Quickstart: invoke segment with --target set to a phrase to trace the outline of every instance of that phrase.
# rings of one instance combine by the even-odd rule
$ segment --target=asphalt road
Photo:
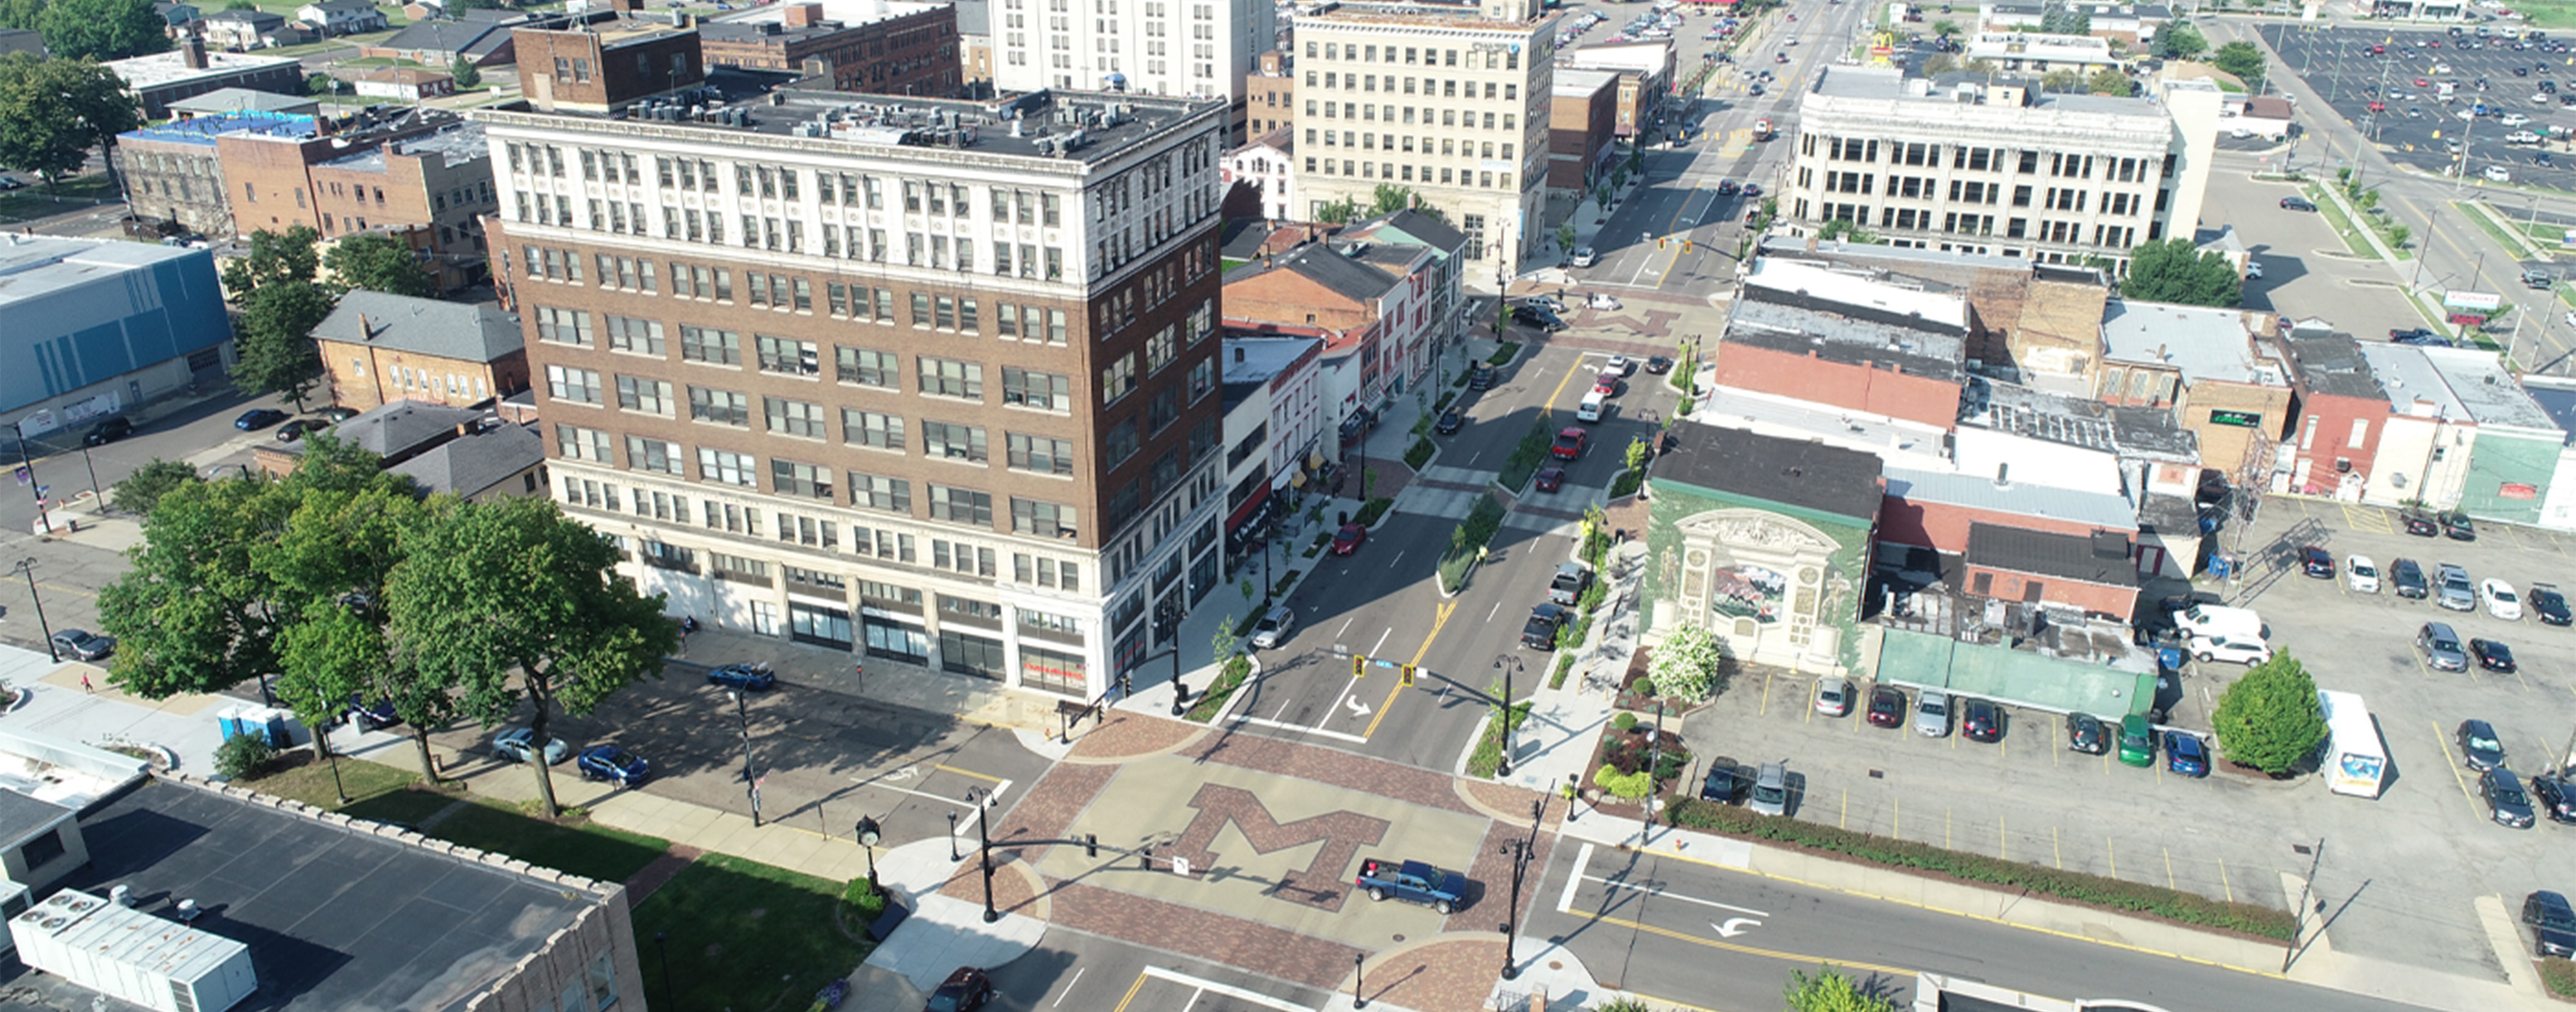
[[[2464,142],[2467,174],[2479,180],[2492,165],[2504,168],[2512,182],[2558,189],[2576,189],[2576,160],[2565,143],[2536,146],[2507,145],[2506,135],[2555,123],[2576,126],[2576,115],[2562,100],[2576,95],[2576,55],[2544,52],[2536,42],[2519,51],[2503,39],[2453,38],[2439,31],[2395,30],[2379,26],[2306,31],[2287,24],[2266,24],[2257,29],[2289,70],[2328,100],[2334,111],[2382,144],[2388,159],[2438,174],[2452,170],[2456,156],[2445,145]],[[2497,114],[2466,121],[2458,116],[2481,102],[2497,108]],[[2555,165],[2536,165],[2533,157],[2546,149]],[[2451,96],[2437,95],[2435,86],[2447,82],[2456,85]],[[2544,93],[2542,82],[2567,86],[2564,93]],[[2507,115],[2525,116],[2534,122],[2506,124]],[[2385,55],[2370,56],[2372,46],[2384,46]],[[2375,100],[2386,107],[2376,113],[2368,107]]]
[[[1929,971],[2064,999],[2128,999],[2172,1010],[2299,1009],[2308,1012],[2395,1012],[2407,1006],[2137,951],[1732,872],[1696,863],[1586,846],[1559,847],[1539,883],[1527,934],[1556,940],[1578,956],[1598,981],[1656,1001],[1682,1003],[1711,1012],[1750,1012],[1777,1007],[1788,972],[1834,963],[1889,997],[1910,1000],[1915,972]]]
[[[1260,976],[1194,958],[1060,927],[1050,927],[1036,949],[990,972],[998,994],[989,1008],[1012,1012],[1077,1010],[1152,1012],[1183,1009],[1192,1012],[1275,1012],[1279,1000],[1307,1008],[1322,1008],[1331,997],[1313,989]],[[1246,995],[1256,995],[1268,1000],[1247,1000]]]

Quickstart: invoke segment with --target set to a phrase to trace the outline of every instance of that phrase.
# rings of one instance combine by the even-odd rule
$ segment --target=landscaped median
[[[1506,510],[1488,494],[1480,494],[1470,511],[1454,530],[1451,543],[1438,561],[1437,568],[1441,591],[1445,594],[1456,594],[1462,589],[1469,573],[1482,558],[1486,546],[1500,526]]]
[[[2295,922],[2291,913],[2254,905],[2216,900],[2184,891],[1951,850],[1917,842],[1877,836],[1782,816],[1761,815],[1736,807],[1688,798],[1669,800],[1664,812],[1672,825],[1746,839],[1781,844],[1871,864],[1905,869],[2112,910],[2146,915],[2184,925],[2287,942],[2294,937]]]

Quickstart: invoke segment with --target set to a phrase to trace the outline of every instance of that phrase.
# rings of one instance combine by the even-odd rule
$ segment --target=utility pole
[[[32,571],[38,560],[33,557],[27,557],[12,565],[11,570],[26,577],[32,600],[49,657],[55,664],[61,662],[60,654],[53,640],[49,624],[43,611]]]
[[[754,764],[751,741],[748,729],[747,704],[744,693],[739,690],[728,690],[728,694],[737,705],[744,761],[744,777],[753,825],[757,829],[761,824],[759,782]]]
[[[984,896],[983,921],[989,924],[998,921],[999,915],[994,904],[992,892],[993,872],[988,822],[993,800],[992,793],[981,788],[970,788],[966,798],[977,806],[976,822],[979,833],[980,865]]]
[[[2293,937],[2285,950],[2282,972],[2286,974],[2300,949],[2300,940],[2304,932],[2305,921],[2309,915],[2308,900],[2314,889],[2314,879],[2321,862],[2324,843],[2321,837],[2311,854],[2312,859],[2310,871],[2303,881],[2301,897],[2294,907]]]
[[[1497,770],[1497,777],[1508,777],[1511,772],[1513,717],[1513,676],[1522,669],[1522,661],[1514,654],[1498,654],[1493,664],[1502,671],[1504,680],[1500,723],[1501,757]]]

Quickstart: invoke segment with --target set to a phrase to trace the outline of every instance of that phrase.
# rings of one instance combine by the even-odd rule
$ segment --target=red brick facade
[[[1757,391],[1797,391],[1801,400],[1912,421],[1947,429],[1956,424],[1961,385],[1949,379],[1906,374],[1885,363],[1838,363],[1813,354],[1800,355],[1729,341],[1717,347],[1717,385]]]

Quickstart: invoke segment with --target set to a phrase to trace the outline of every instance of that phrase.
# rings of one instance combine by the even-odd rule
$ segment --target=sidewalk
[[[1577,660],[1563,687],[1549,687],[1555,666],[1552,660],[1531,670],[1538,687],[1528,695],[1531,713],[1514,739],[1512,772],[1498,782],[1560,796],[1569,780],[1589,788],[1590,760],[1601,733],[1614,717],[1613,691],[1638,645],[1638,619],[1632,603],[1643,580],[1648,549],[1642,541],[1632,541],[1612,549],[1603,575],[1606,597],[1585,642],[1575,647]],[[1465,777],[1466,755],[1462,753],[1456,773]]]

